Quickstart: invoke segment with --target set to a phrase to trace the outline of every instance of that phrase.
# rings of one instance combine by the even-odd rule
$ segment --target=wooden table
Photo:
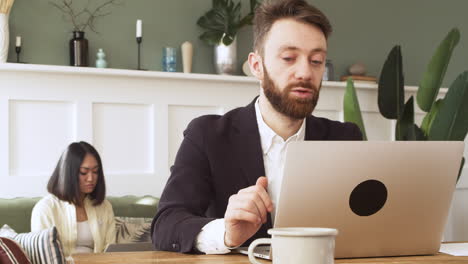
[[[144,263],[165,264],[173,263],[192,264],[249,264],[248,257],[244,255],[235,254],[223,255],[193,255],[159,251],[149,251],[145,252],[123,252],[91,254],[81,254],[72,256],[75,264],[140,264]],[[403,264],[423,263],[428,264],[468,264],[468,257],[457,257],[443,254],[439,254],[434,256],[391,257],[385,258],[346,259],[337,259],[334,263],[351,263],[349,264],[372,263]],[[271,262],[265,260],[262,262],[271,264]]]

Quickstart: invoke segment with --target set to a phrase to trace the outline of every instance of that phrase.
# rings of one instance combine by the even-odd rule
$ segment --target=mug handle
[[[270,244],[271,246],[271,238],[261,238],[255,240],[249,245],[248,252],[249,261],[254,264],[263,264],[256,260],[256,257],[252,254],[254,253],[254,249],[259,245]]]

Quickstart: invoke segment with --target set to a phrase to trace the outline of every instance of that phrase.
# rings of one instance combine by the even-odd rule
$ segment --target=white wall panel
[[[223,109],[219,107],[209,106],[198,106],[176,105],[170,105],[168,110],[169,120],[169,133],[168,137],[169,145],[169,162],[168,167],[172,166],[174,162],[176,154],[183,139],[183,133],[192,119],[203,115],[214,114],[220,115],[223,114]]]
[[[391,123],[387,119],[383,118],[379,112],[374,112],[362,111],[363,120],[368,140],[386,141],[391,138],[393,133],[392,130],[393,129]]]
[[[152,106],[148,105],[126,104],[102,103],[95,103],[93,106],[93,132],[94,144],[100,153],[107,173],[108,174],[154,173],[154,150],[153,146],[154,136],[154,122]]]
[[[340,112],[335,110],[327,110],[315,109],[313,113],[314,115],[314,116],[326,118],[333,120],[339,120],[341,119]]]
[[[9,102],[7,97],[0,97],[0,178],[4,183],[6,177],[9,177],[9,159],[10,161],[9,154],[9,132],[10,128],[9,123]],[[4,184],[0,186],[0,195],[6,192],[3,190],[9,187]]]
[[[450,220],[448,224],[447,232],[445,233],[446,241],[467,241],[468,235],[468,210],[464,209],[468,200],[468,189],[460,189],[455,192],[453,199],[451,211],[451,215]]]
[[[37,176],[51,175],[52,171],[56,164],[65,146],[75,138],[75,109],[73,104],[68,102],[44,101],[28,101],[10,100],[9,118],[10,130],[9,134],[10,152],[10,175],[14,177]]]

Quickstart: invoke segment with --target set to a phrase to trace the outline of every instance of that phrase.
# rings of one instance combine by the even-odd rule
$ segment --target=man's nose
[[[313,73],[313,69],[311,64],[308,59],[302,59],[298,61],[296,66],[295,75],[296,79],[303,81],[309,81],[312,79]]]

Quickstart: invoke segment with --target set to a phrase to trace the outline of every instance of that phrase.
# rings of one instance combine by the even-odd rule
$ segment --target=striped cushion
[[[25,251],[29,258],[32,264],[65,264],[66,262],[63,253],[62,245],[58,235],[57,229],[54,227],[42,230],[37,232],[23,233],[12,236],[10,238],[18,242]],[[1,229],[7,228],[9,227],[5,226]]]
[[[0,263],[5,264],[29,264],[31,263],[22,248],[14,241],[10,239],[0,237]]]

